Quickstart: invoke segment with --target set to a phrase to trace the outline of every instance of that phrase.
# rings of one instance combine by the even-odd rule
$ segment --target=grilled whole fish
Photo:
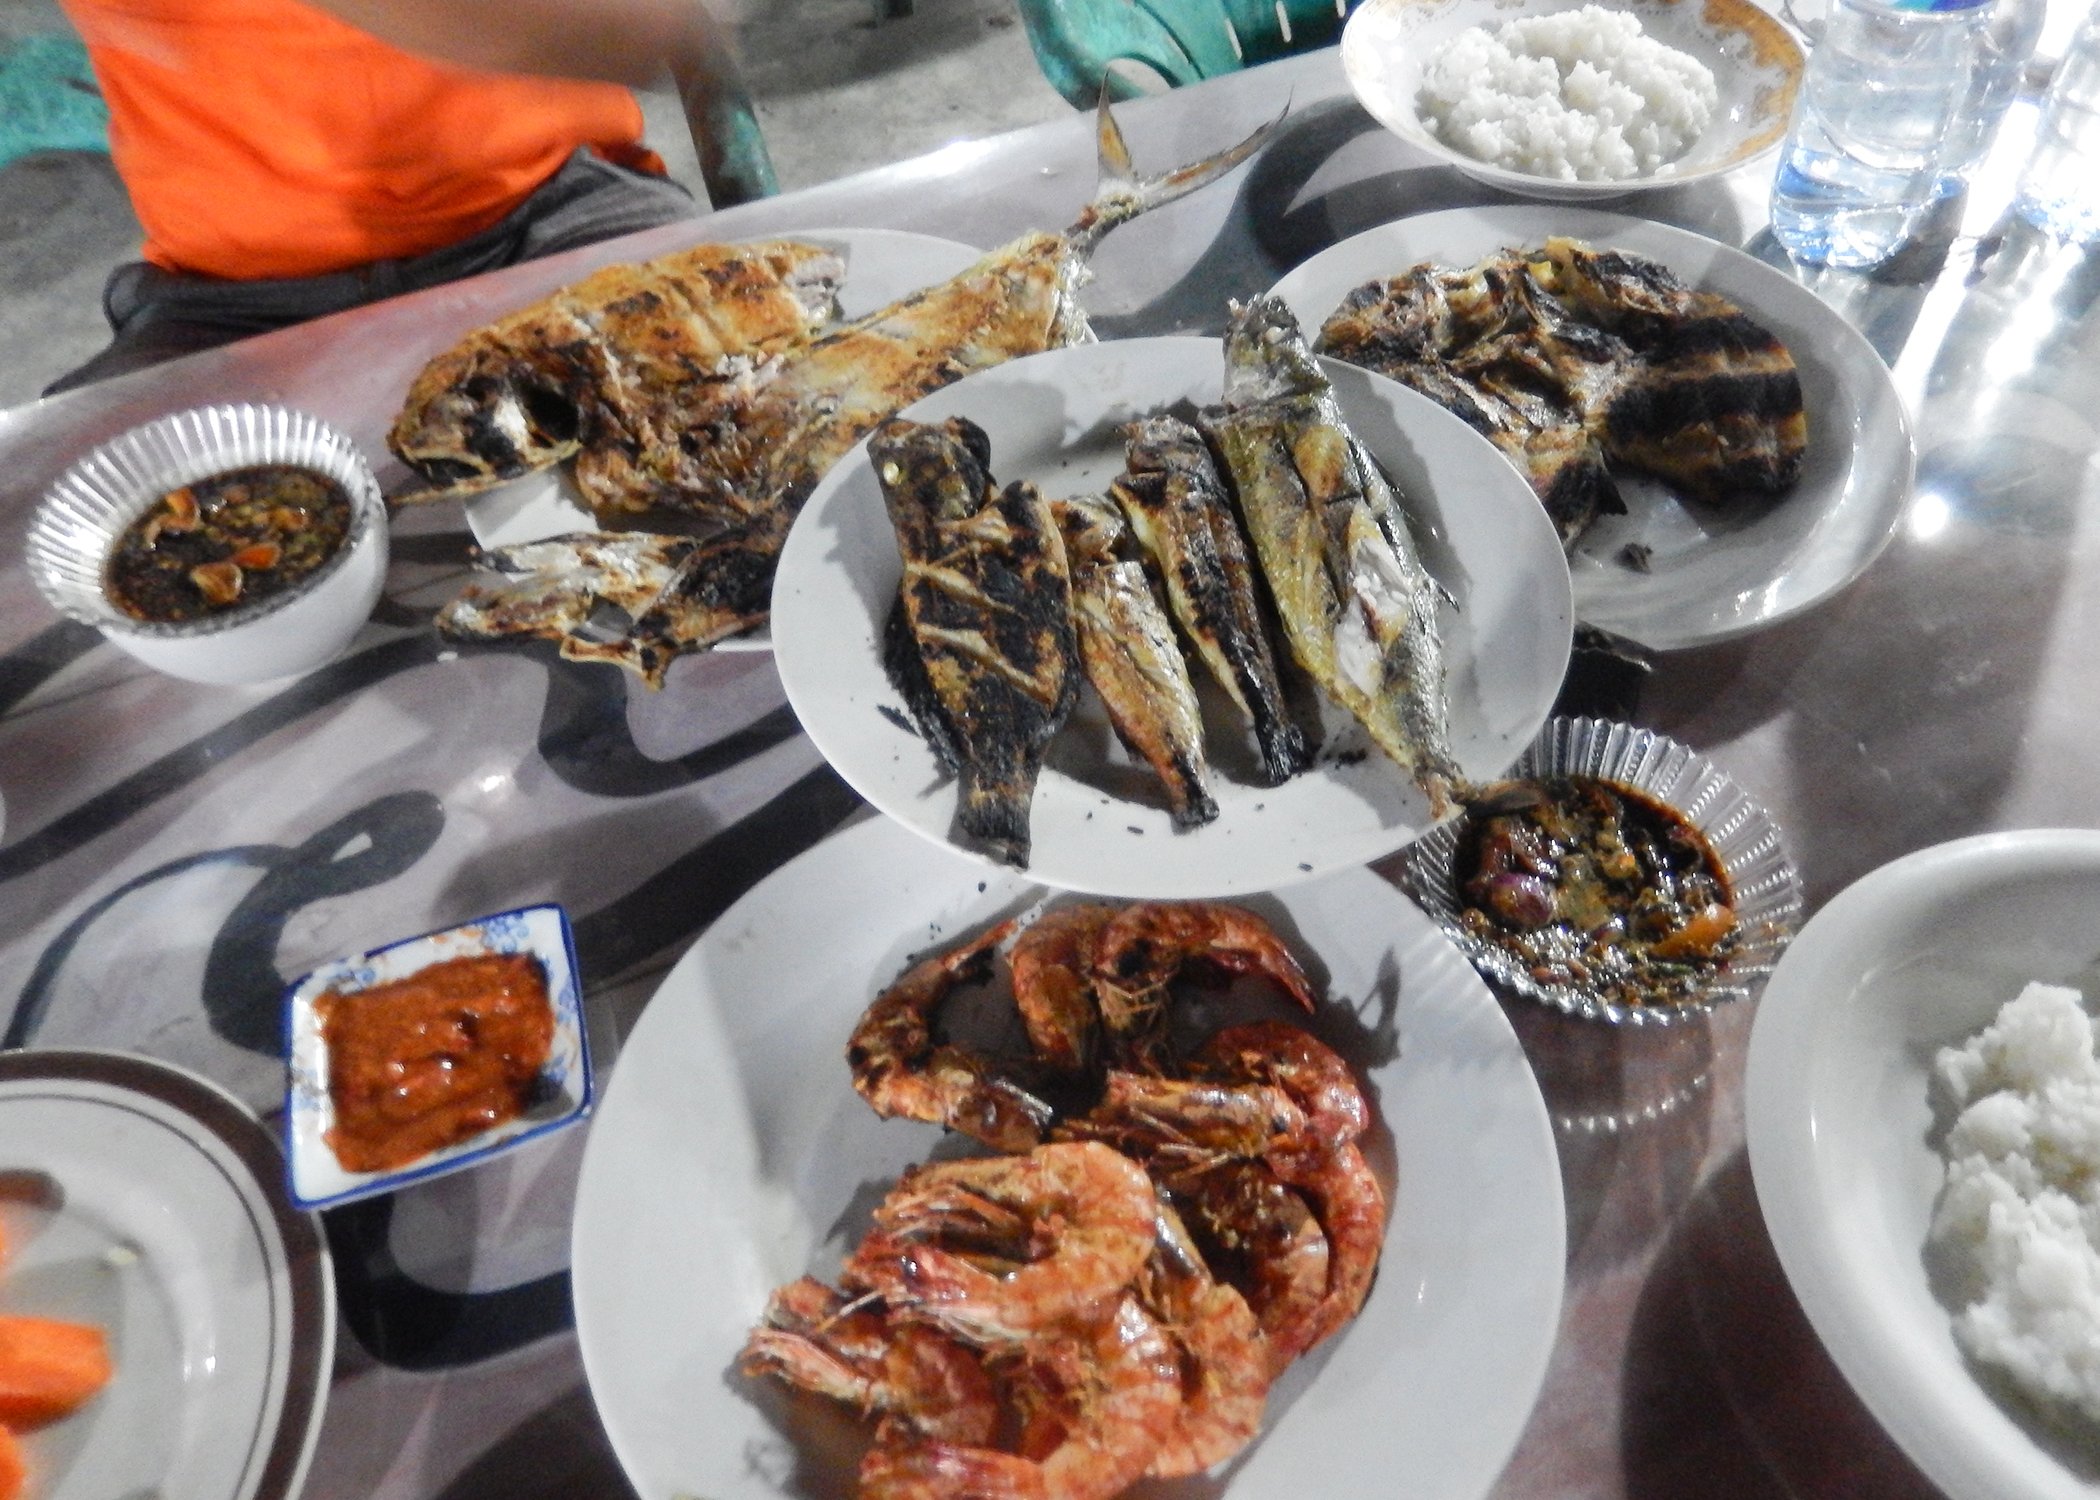
[[[1285,304],[1272,296],[1232,309],[1225,340],[1226,370],[1223,406],[1202,413],[1201,426],[1223,460],[1294,657],[1319,686],[1363,723],[1374,742],[1412,775],[1440,818],[1464,784],[1448,749],[1442,647],[1435,616],[1441,591],[1419,560],[1404,514],[1377,464],[1350,433],[1333,392]]]
[[[1111,229],[1216,179],[1251,156],[1274,128],[1274,122],[1216,156],[1155,178],[1136,180],[1122,135],[1104,103],[1096,122],[1102,185],[1076,221],[1065,232],[1026,234],[951,278],[696,393],[673,443],[658,436],[645,443],[579,441],[574,472],[580,485],[588,484],[601,517],[629,524],[640,507],[677,512],[677,531],[710,538],[710,548],[688,552],[680,569],[727,576],[680,580],[679,595],[705,597],[753,625],[769,613],[772,568],[795,516],[822,475],[889,414],[972,371],[1092,337],[1078,295],[1092,250]],[[710,644],[718,635],[689,640],[659,637],[621,658],[631,665]],[[571,572],[580,583],[589,571],[579,563]]]
[[[813,245],[774,240],[743,245],[703,244],[638,265],[612,265],[474,333],[430,361],[414,380],[387,438],[389,448],[434,488],[396,499],[396,503],[473,492],[552,465],[579,452],[639,454],[676,446],[685,411],[709,384],[748,382],[758,364],[811,338],[834,315],[845,264],[838,254]]]
[[[1568,542],[1599,514],[1624,509],[1607,467],[1610,462],[1662,479],[1693,498],[1717,503],[1782,494],[1797,478],[1808,436],[1797,370],[1783,343],[1726,298],[1688,288],[1657,262],[1556,236],[1536,251],[1512,247],[1463,270],[1427,264],[1351,291],[1320,331],[1319,349],[1402,381],[1453,411],[1492,439],[1523,471]]]
[[[1186,423],[1168,415],[1139,420],[1125,429],[1126,469],[1110,490],[1149,560],[1177,621],[1211,675],[1251,728],[1268,783],[1280,784],[1310,763],[1311,751],[1300,728],[1291,719],[1255,591],[1254,574],[1226,489],[1201,435]]]
[[[1017,481],[1000,491],[991,478],[988,438],[973,422],[953,417],[939,427],[889,419],[870,436],[868,449],[897,538],[904,569],[885,651],[893,679],[935,754],[959,779],[958,826],[963,834],[1009,864],[1025,867],[1030,845],[1029,810],[1044,750],[1074,703],[1081,678],[1072,618],[1072,593],[1065,549],[1049,503],[1032,484]]]
[[[1052,501],[1052,511],[1062,533],[1070,570],[1075,629],[1080,661],[1124,746],[1147,763],[1162,783],[1176,828],[1196,827],[1215,820],[1220,810],[1208,791],[1200,704],[1168,616],[1155,595],[1142,562],[1118,555],[1129,529],[1115,506],[1104,499],[1085,497]]]

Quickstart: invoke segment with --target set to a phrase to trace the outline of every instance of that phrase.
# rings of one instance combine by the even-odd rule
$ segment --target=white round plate
[[[1816,296],[1780,272],[1738,251],[1682,229],[1596,210],[1510,205],[1441,211],[1387,223],[1347,239],[1298,266],[1275,287],[1313,338],[1347,293],[1372,280],[1396,276],[1424,260],[1464,267],[1511,245],[1536,245],[1561,234],[1660,261],[1690,286],[1731,299],[1784,342],[1797,362],[1810,429],[1802,474],[1792,490],[1773,502],[1753,502],[1738,513],[1679,498],[1660,482],[1616,472],[1628,514],[1599,518],[1569,553],[1578,619],[1655,650],[1672,650],[1725,640],[1774,624],[1824,601],[1862,574],[1887,544],[1910,496],[1915,458],[1908,417],[1885,364],[1861,335]],[[1620,557],[1630,543],[1649,549],[1648,572],[1637,571]]]
[[[614,1449],[643,1499],[763,1500],[850,1495],[862,1427],[841,1412],[837,1424],[734,1373],[736,1354],[773,1288],[807,1273],[828,1274],[864,1228],[874,1196],[941,1142],[935,1126],[877,1119],[850,1088],[843,1048],[862,1008],[918,951],[1035,904],[1045,893],[1012,873],[989,873],[875,818],[828,840],[762,882],[719,919],[666,978],[628,1040],[591,1131],[579,1180],[571,1261],[578,1333],[589,1383]],[[1564,1273],[1565,1225],[1557,1155],[1542,1097],[1506,1017],[1468,965],[1413,905],[1360,869],[1251,902],[1290,936],[1331,999],[1310,1025],[1360,1066],[1381,1121],[1365,1140],[1393,1204],[1380,1273],[1359,1319],[1293,1368],[1272,1392],[1264,1432],[1226,1471],[1233,1496],[1367,1495],[1393,1489],[1457,1500],[1483,1495],[1508,1458],[1533,1404],[1556,1333]]]
[[[1788,1279],[1836,1364],[1891,1436],[1952,1500],[2092,1500],[2100,1491],[2100,1454],[2072,1455],[2016,1403],[1989,1393],[1954,1342],[1950,1311],[1932,1292],[1923,1250],[1943,1177],[1927,1084],[1937,1051],[1974,1035],[2032,980],[2071,985],[2091,999],[2099,991],[2100,831],[2039,830],[1982,835],[1918,851],[1864,876],[1812,917],[1769,979],[1754,1025],[1745,1078],[1748,1146],[1759,1202]]]
[[[839,320],[855,320],[915,291],[956,274],[981,258],[983,252],[960,242],[914,232],[871,228],[847,228],[795,232],[766,238],[790,238],[837,251],[846,257],[847,271],[839,296]],[[485,549],[521,544],[573,532],[599,529],[594,514],[562,464],[470,496],[464,501],[465,517],[478,545]],[[764,626],[718,643],[711,649],[731,651],[770,649],[770,631]]]
[[[284,1500],[298,1493],[320,1427],[332,1362],[335,1312],[329,1256],[315,1220],[291,1207],[283,1191],[283,1159],[273,1138],[241,1104],[201,1078],[165,1064],[123,1054],[77,1051],[0,1052],[0,1215],[14,1252],[0,1274],[0,1311],[96,1324],[107,1333],[115,1371],[110,1384],[72,1417],[25,1437],[37,1500],[95,1500],[148,1495],[164,1500]]]
[[[1641,177],[1608,181],[1566,181],[1503,168],[1466,155],[1443,142],[1421,119],[1417,101],[1424,64],[1451,38],[1470,28],[1579,9],[1585,0],[1369,0],[1350,16],[1339,47],[1344,72],[1357,98],[1371,115],[1410,144],[1478,181],[1508,192],[1562,202],[1595,201],[1694,182],[1733,170],[1772,152],[1784,136],[1804,66],[1802,50],[1783,24],[1748,0],[1611,0],[1610,9],[1634,13],[1646,35],[1697,60],[1713,73],[1718,97],[1710,124],[1682,156]]]
[[[1191,897],[1263,890],[1379,858],[1432,827],[1428,801],[1342,710],[1323,704],[1323,751],[1312,769],[1275,788],[1254,784],[1238,730],[1210,734],[1211,787],[1221,815],[1205,827],[1176,832],[1149,772],[1126,755],[1090,689],[1052,745],[1033,800],[1030,877],[1050,885],[1126,896]],[[1441,611],[1453,754],[1468,777],[1491,779],[1512,764],[1545,719],[1566,669],[1573,626],[1566,569],[1555,534],[1526,484],[1486,441],[1431,402],[1383,378],[1331,361],[1327,369],[1352,428],[1390,475],[1415,526],[1425,564],[1453,596]],[[948,842],[958,795],[908,721],[881,664],[881,631],[901,574],[900,554],[864,445],[834,467],[805,507],[784,547],[772,599],[776,662],[789,698],[806,731],[838,772],[874,805],[935,841]],[[1034,480],[1051,496],[1104,493],[1125,462],[1121,425],[1162,409],[1183,411],[1220,400],[1224,361],[1218,340],[1149,337],[1054,350],[982,371],[905,409],[904,415],[926,423],[966,415],[987,431],[997,481]],[[1222,707],[1207,723],[1231,725]],[[1196,669],[1199,696],[1212,691]]]

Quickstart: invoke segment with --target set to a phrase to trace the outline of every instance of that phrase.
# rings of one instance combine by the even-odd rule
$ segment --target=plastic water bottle
[[[1899,250],[1937,196],[1950,141],[1969,106],[1991,0],[1834,0],[1813,50],[1774,182],[1771,207],[1773,234],[1793,258],[1809,264],[1861,268],[1878,265]]]
[[[1992,0],[1977,36],[1969,89],[1944,142],[1937,191],[1942,197],[1965,188],[1971,173],[1986,156],[2032,56],[2046,18],[2047,0]]]
[[[2100,8],[2096,8],[2078,29],[2056,71],[2044,103],[2034,151],[2020,178],[2014,212],[2059,240],[2082,242],[2100,239]]]

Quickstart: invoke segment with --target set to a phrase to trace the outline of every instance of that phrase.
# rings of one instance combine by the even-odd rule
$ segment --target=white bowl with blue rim
[[[324,964],[291,984],[284,995],[289,1074],[284,1128],[290,1194],[304,1209],[321,1209],[379,1194],[477,1165],[522,1143],[578,1122],[590,1111],[593,1085],[572,931],[562,907],[547,904],[492,915]],[[555,1019],[550,1051],[524,1110],[518,1115],[394,1170],[368,1173],[345,1170],[326,1139],[335,1124],[335,1108],[329,1085],[329,1053],[316,1003],[329,990],[351,993],[405,978],[436,963],[461,958],[529,952],[541,962]]]

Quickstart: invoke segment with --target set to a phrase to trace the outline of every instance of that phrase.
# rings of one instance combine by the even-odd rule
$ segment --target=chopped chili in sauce
[[[1739,932],[1726,870],[1703,835],[1672,809],[1625,786],[1584,775],[1511,783],[1489,791],[1462,826],[1455,860],[1464,923],[1476,936],[1505,948],[1542,984],[1576,986],[1618,1005],[1666,1004],[1687,999],[1738,945]]]
[[[163,495],[118,538],[105,569],[105,588],[115,606],[136,619],[166,623],[189,621],[275,594],[316,570],[341,547],[350,527],[353,506],[347,489],[326,475],[295,465],[272,464],[247,467],[204,478]]]
[[[317,1000],[336,1122],[326,1138],[343,1168],[357,1172],[392,1170],[514,1117],[526,1109],[551,1048],[555,1023],[542,964],[528,953],[462,957],[433,964],[405,978],[358,991],[328,991]]]

